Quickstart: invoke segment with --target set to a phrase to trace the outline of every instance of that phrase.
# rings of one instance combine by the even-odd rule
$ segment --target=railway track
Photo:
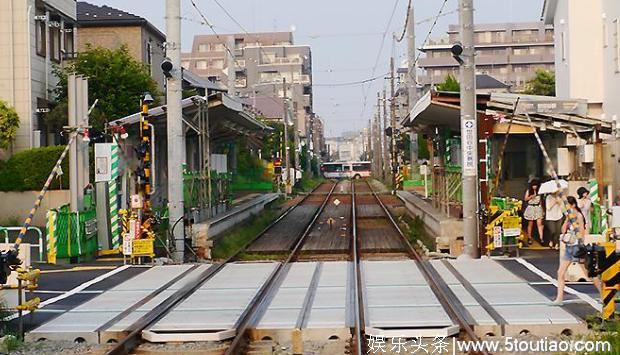
[[[387,238],[395,238],[399,239],[402,250],[406,253],[409,258],[414,261],[423,275],[434,294],[450,317],[460,328],[461,335],[473,340],[479,340],[472,327],[463,315],[459,310],[457,305],[460,303],[456,297],[429,263],[423,259],[404,234],[386,206],[367,181],[364,181],[362,191],[370,193],[383,214],[378,218],[389,220],[389,230],[383,230],[383,235]],[[375,253],[364,254],[360,247],[357,251],[357,257],[355,263],[358,290],[359,313],[362,318],[359,324],[361,330],[356,330],[356,335],[360,338],[365,339],[363,316],[365,308],[363,304],[365,299],[361,288],[363,276],[363,270],[360,266],[360,260]],[[353,228],[355,239],[359,239],[356,214],[356,202],[355,183],[352,188],[353,202],[353,213],[354,217]],[[488,354],[485,350],[482,354]],[[360,243],[355,243],[356,246]]]
[[[226,354],[239,354],[245,340],[245,334],[258,306],[271,286],[280,278],[285,267],[297,258],[310,229],[324,208],[338,183],[325,183],[320,185],[307,195],[299,202],[288,209],[258,235],[241,248],[233,255],[223,262],[213,265],[199,275],[196,282],[187,285],[177,291],[157,307],[140,318],[127,328],[125,337],[111,348],[106,354],[111,355],[130,354],[143,342],[142,332],[154,323],[161,319],[175,307],[192,294],[203,284],[212,278],[228,264],[238,261],[241,254],[247,250],[254,243],[263,237],[307,201],[317,194],[324,194],[323,202],[313,215],[311,220],[301,235],[297,236],[288,256],[276,269],[271,275],[257,297],[248,308],[242,317],[240,325],[237,329],[237,334],[230,344]]]

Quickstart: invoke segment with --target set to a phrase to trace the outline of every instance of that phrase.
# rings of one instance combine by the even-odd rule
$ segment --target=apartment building
[[[57,85],[57,79],[52,72],[52,64],[60,64],[74,52],[76,20],[76,0],[3,0],[0,10],[0,48],[3,54],[0,69],[0,98],[16,109],[20,119],[20,123],[15,142],[8,153],[11,153],[40,146],[45,140],[43,133],[43,117],[49,109],[49,103],[54,100],[50,91]]]
[[[511,86],[511,91],[518,92],[523,90],[528,80],[534,77],[536,70],[540,69],[554,71],[554,34],[552,25],[544,22],[480,24],[475,26],[476,60],[477,74],[486,74],[506,84]],[[459,65],[453,57],[450,51],[451,46],[459,40],[459,25],[450,25],[447,37],[437,40],[432,40],[421,49],[426,55],[419,60],[419,67],[425,70],[425,75],[419,78],[420,84],[433,85],[443,82],[448,73],[459,78]]]
[[[167,36],[144,18],[124,11],[107,6],[99,6],[84,2],[77,2],[77,19],[79,30],[77,34],[77,51],[84,51],[88,45],[95,47],[99,46],[111,49],[119,49],[123,44],[127,46],[131,55],[137,60],[148,66],[152,77],[158,84],[160,90],[164,93],[165,78],[160,65],[165,57],[164,44]]]
[[[227,85],[232,77],[235,84],[231,90],[235,95],[251,99],[263,96],[283,98],[285,91],[282,79],[286,79],[286,97],[290,99],[289,108],[296,120],[301,137],[306,137],[310,128],[310,116],[313,112],[312,75],[312,60],[310,46],[294,44],[292,32],[270,32],[266,33],[237,34],[213,35],[196,35],[194,39],[191,53],[182,53],[182,66],[207,79]],[[233,52],[229,54],[227,47]]]

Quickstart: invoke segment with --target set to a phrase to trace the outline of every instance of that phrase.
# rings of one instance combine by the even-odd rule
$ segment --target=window
[[[208,45],[204,44],[200,44],[198,47],[198,52],[207,52],[208,50]]]
[[[566,43],[565,34],[563,30],[561,33],[560,46],[561,44],[561,59],[564,63],[566,60]]]
[[[151,41],[147,41],[146,44],[146,62],[149,67],[152,63],[152,48]]]
[[[210,47],[212,51],[216,51],[223,52],[225,49],[224,45],[220,43],[213,43],[215,44],[211,44]]]
[[[518,56],[523,55],[527,55],[528,53],[528,52],[527,48],[514,48],[513,51],[513,55]]]
[[[50,59],[56,62],[60,62],[61,56],[60,36],[61,36],[59,25],[58,26],[50,24],[50,28],[49,32],[50,38],[49,45],[50,43]]]
[[[73,27],[65,25],[66,26],[63,33],[64,39],[64,47],[65,55],[73,58],[75,50],[74,47]]]
[[[46,57],[47,44],[46,35],[46,21],[38,20],[35,25],[36,29],[35,38],[36,36],[36,53],[40,56]],[[44,14],[39,14],[36,16],[41,16]]]
[[[603,42],[603,46],[604,48],[608,47],[608,30],[606,18],[606,13],[602,14],[602,28]]]
[[[620,30],[620,24],[618,19],[614,19],[613,24],[613,33],[614,53],[614,57],[615,71],[616,73],[620,72],[620,38],[619,34]]]
[[[218,69],[223,69],[224,67],[224,60],[222,59],[213,59],[211,63],[211,67]]]
[[[196,61],[196,69],[202,70],[206,70],[207,68],[207,61],[203,60],[198,60],[200,61]]]

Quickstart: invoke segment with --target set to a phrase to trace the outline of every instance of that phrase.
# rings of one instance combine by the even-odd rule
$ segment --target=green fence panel
[[[96,219],[96,212],[94,209],[78,213],[76,212],[71,212],[68,206],[63,206],[57,210],[58,215],[56,221],[57,249],[57,258],[67,258],[91,255],[97,251],[98,247],[96,235],[96,229],[87,227],[92,220]]]

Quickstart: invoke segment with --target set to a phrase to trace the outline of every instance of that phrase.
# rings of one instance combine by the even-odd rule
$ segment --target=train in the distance
[[[371,163],[367,161],[349,161],[347,162],[327,162],[321,164],[321,173],[324,178],[333,179],[358,179],[371,177]]]

